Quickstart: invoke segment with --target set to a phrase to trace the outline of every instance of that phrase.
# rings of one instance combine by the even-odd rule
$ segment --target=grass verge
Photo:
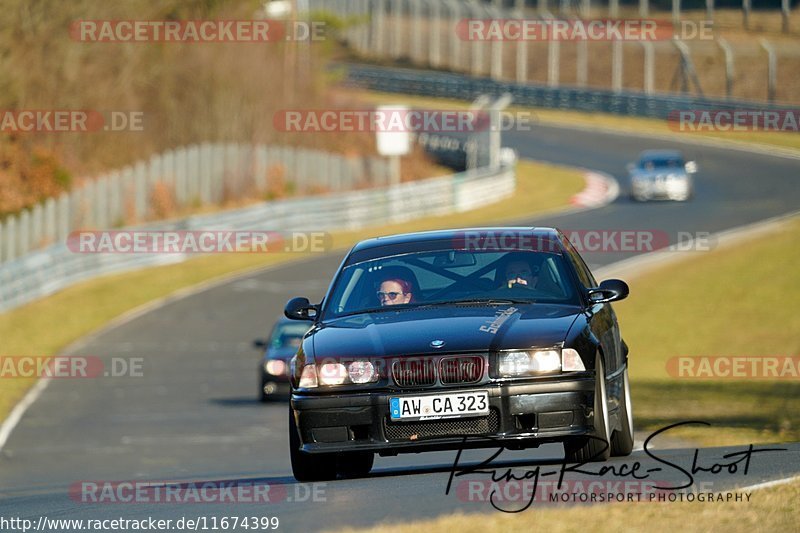
[[[666,120],[640,117],[632,117],[603,113],[593,113],[569,110],[542,108],[527,108],[519,106],[510,106],[509,111],[534,110],[536,123],[544,124],[577,126],[587,128],[610,129],[619,132],[656,135],[672,135],[677,140],[690,142],[694,139],[709,139],[722,140],[733,145],[754,144],[800,150],[800,136],[793,132],[690,132],[684,133],[671,129]],[[365,91],[361,96],[363,100],[374,103],[390,103],[423,106],[435,106],[442,109],[468,109],[468,103],[462,100],[402,95],[400,94]]]
[[[101,327],[107,322],[127,311],[186,287],[219,277],[303,258],[298,254],[225,254],[200,257],[183,263],[108,276],[78,284],[56,294],[0,315],[0,355],[53,355],[75,340]],[[584,184],[582,173],[569,168],[521,160],[517,170],[517,193],[507,200],[468,212],[421,219],[406,223],[333,234],[334,248],[344,248],[360,240],[377,235],[450,227],[461,227],[523,218],[567,205],[571,196],[581,190]],[[0,420],[4,420],[12,408],[33,383],[35,379],[3,379],[0,388]]]
[[[479,515],[459,513],[431,520],[410,522],[402,525],[380,525],[368,530],[343,529],[338,532],[369,531],[377,533],[401,533],[423,531],[458,531],[464,533],[490,533],[544,530],[550,533],[569,533],[579,529],[586,532],[627,531],[633,532],[678,531],[687,530],[688,517],[691,531],[762,532],[795,531],[800,519],[800,507],[794,504],[800,497],[800,481],[752,492],[750,501],[723,503],[673,502],[666,503],[618,503],[605,505],[599,511],[597,506],[550,507],[517,514],[497,513]]]
[[[800,220],[793,219],[782,231],[703,254],[668,266],[631,280],[631,297],[616,306],[624,337],[631,348],[631,376],[636,430],[653,430],[674,422],[700,418],[714,425],[709,429],[689,429],[669,433],[709,445],[719,445],[800,440],[800,379],[771,380],[731,379],[703,380],[671,378],[666,371],[667,360],[677,356],[753,356],[774,355],[795,356],[800,354],[800,320],[795,297],[800,278],[797,266],[800,261]]]

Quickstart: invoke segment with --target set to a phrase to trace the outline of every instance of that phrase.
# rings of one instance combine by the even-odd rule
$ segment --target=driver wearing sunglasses
[[[519,285],[527,286],[529,288],[535,288],[538,281],[539,274],[539,270],[538,266],[531,266],[527,261],[521,260],[516,260],[507,264],[504,271],[507,287],[510,288]]]
[[[381,306],[404,304],[410,303],[413,297],[411,284],[407,281],[399,278],[393,278],[382,281],[376,294]]]

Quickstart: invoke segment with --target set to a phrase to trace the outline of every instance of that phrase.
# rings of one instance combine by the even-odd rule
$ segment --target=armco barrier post
[[[147,195],[148,186],[147,182],[148,170],[148,166],[143,162],[138,162],[134,169],[134,193],[135,197],[134,206],[135,206],[134,213],[135,218],[138,222],[144,220],[147,212]]]
[[[175,164],[174,168],[175,176],[175,183],[174,187],[176,204],[180,207],[186,206],[188,197],[187,190],[188,156],[186,147],[182,147],[175,150]]]
[[[55,241],[56,237],[56,200],[51,197],[45,201],[44,208],[44,225],[43,236],[45,243],[49,244]],[[0,240],[2,237],[2,233],[0,230]]]
[[[5,247],[4,258],[6,262],[12,260],[17,256],[16,252],[18,239],[17,236],[17,216],[11,216],[6,220]]]
[[[30,237],[31,233],[30,228],[30,212],[26,209],[20,213],[19,222],[19,240],[18,245],[19,255],[23,256],[30,251]]]
[[[37,204],[32,208],[31,215],[31,236],[30,241],[31,245],[31,249],[35,249],[40,246],[43,238],[43,226],[44,222],[43,217],[43,211],[42,204]]]

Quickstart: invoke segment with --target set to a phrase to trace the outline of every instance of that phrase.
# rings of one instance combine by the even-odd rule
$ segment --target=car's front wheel
[[[290,406],[289,413],[289,440],[291,464],[293,475],[297,481],[303,482],[324,481],[331,480],[336,477],[336,456],[327,454],[309,454],[300,450],[301,443],[298,428],[296,424],[294,413]]]
[[[634,441],[632,411],[628,370],[627,364],[623,374],[623,387],[619,410],[620,428],[619,430],[614,431],[611,441],[611,454],[614,456],[627,456],[632,452]]]
[[[356,478],[366,476],[372,469],[374,462],[374,453],[370,452],[350,452],[338,455],[337,460],[338,460],[337,469],[342,476],[348,478]]]
[[[574,463],[599,462],[609,460],[611,453],[608,407],[605,372],[602,358],[598,355],[595,362],[596,378],[593,409],[593,433],[591,437],[584,437],[565,442],[565,457],[567,462]]]

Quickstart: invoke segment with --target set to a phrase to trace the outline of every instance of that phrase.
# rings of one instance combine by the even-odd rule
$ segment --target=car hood
[[[342,318],[322,324],[313,334],[313,350],[316,358],[333,357],[373,357],[501,350],[552,346],[563,342],[576,317],[582,313],[580,308],[573,306],[538,304],[515,304],[499,306],[464,305],[367,313]],[[443,341],[444,345],[439,348],[432,347],[432,341]]]

